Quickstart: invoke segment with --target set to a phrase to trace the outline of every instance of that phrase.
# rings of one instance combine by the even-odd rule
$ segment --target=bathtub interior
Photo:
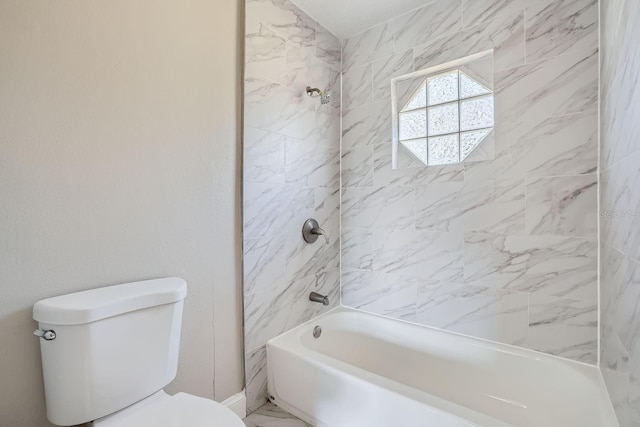
[[[580,425],[609,426],[617,425],[600,373],[596,367],[520,348],[466,336],[345,308],[339,308],[271,341],[268,346],[268,366],[274,366],[269,358],[286,357],[288,369],[300,362],[318,375],[351,376],[388,388],[411,399],[459,414],[465,412],[467,419],[479,419],[483,415],[492,419],[477,425],[498,425],[501,421],[509,425],[579,425],[572,423],[582,420]],[[314,338],[312,329],[316,326],[323,328],[320,337]],[[278,382],[279,378],[270,378],[270,382]]]

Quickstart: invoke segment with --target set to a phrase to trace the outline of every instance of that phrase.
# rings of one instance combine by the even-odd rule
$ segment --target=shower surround
[[[427,0],[422,8],[390,19],[341,42],[288,0],[246,0],[244,104],[244,302],[246,376],[249,413],[266,402],[266,342],[341,303],[362,310],[528,348],[592,364],[598,359],[598,215],[597,211],[598,153],[598,0]],[[493,48],[496,116],[494,160],[457,165],[391,168],[391,78],[454,60]],[[303,221],[314,216],[328,233],[331,241],[306,244],[300,234]],[[330,91],[333,98],[328,106],[305,93],[307,85]],[[330,307],[307,301],[311,290],[330,296]]]
[[[525,347],[589,363],[597,363],[598,321],[597,263],[598,59],[598,0],[457,0],[427,1],[425,7],[391,19],[343,41],[342,183],[341,304],[422,324]],[[496,114],[495,160],[468,164],[391,169],[391,121],[390,78],[494,48],[494,83]]]
[[[287,0],[246,0],[244,103],[244,167],[243,174],[244,196],[244,313],[246,386],[248,413],[266,403],[266,358],[265,345],[268,340],[339,304],[339,245],[340,79],[340,41]],[[301,234],[303,224],[307,218],[316,218],[329,237],[329,245],[321,238],[313,244],[304,243]],[[332,94],[332,103],[322,106],[319,98],[308,97],[305,90],[308,85],[322,89]],[[310,302],[307,297],[312,290],[329,296],[330,306]]]

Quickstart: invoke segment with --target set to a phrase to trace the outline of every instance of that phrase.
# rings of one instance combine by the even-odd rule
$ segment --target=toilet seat
[[[94,427],[236,427],[246,427],[241,419],[232,411],[223,405],[212,400],[190,395],[186,393],[180,393],[170,396],[162,391],[130,407],[98,420],[94,421]]]

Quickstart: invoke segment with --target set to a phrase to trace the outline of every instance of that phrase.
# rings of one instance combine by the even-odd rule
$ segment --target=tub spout
[[[329,301],[328,297],[315,292],[311,292],[309,296],[309,300],[315,302],[321,303],[326,306],[329,305]]]

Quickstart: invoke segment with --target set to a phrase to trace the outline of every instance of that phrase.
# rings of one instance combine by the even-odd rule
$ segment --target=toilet
[[[164,278],[105,287],[41,300],[34,305],[33,316],[40,328],[33,333],[40,337],[47,415],[50,422],[61,427],[92,422],[94,427],[244,427],[244,423],[233,411],[214,401],[185,393],[167,394],[162,389],[176,377],[177,371],[183,303],[187,292],[186,282],[179,278]]]

